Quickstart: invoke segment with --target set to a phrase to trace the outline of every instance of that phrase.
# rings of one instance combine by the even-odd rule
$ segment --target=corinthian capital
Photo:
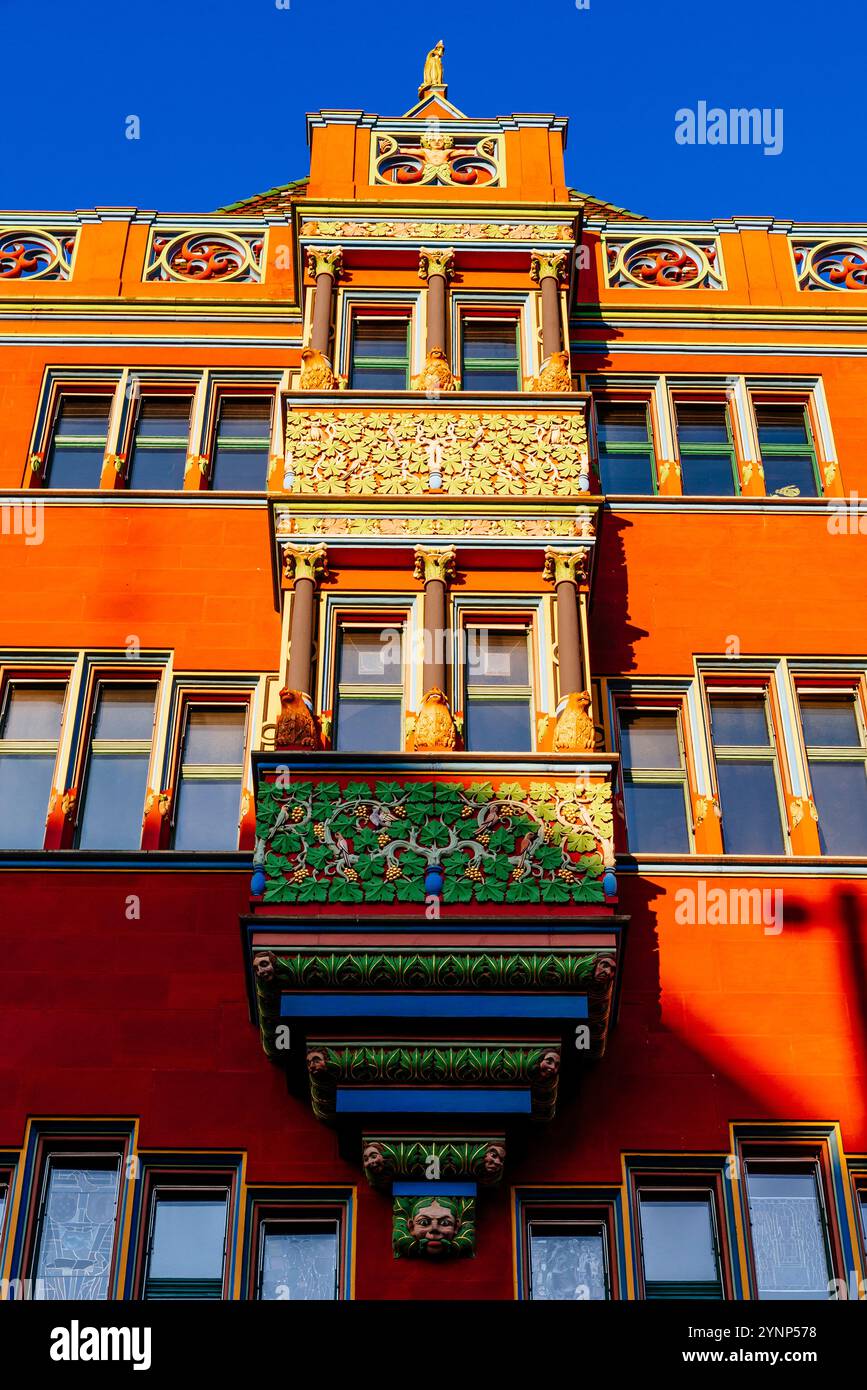
[[[532,281],[538,283],[547,278],[552,278],[560,282],[566,278],[568,262],[568,254],[566,250],[544,251],[533,250],[531,254],[530,272]]]
[[[336,280],[342,271],[342,248],[336,247],[334,248],[307,248],[307,265],[308,273],[314,278],[326,273]]]
[[[413,575],[423,581],[438,580],[446,584],[455,577],[456,557],[456,547],[419,547],[414,550],[415,562]]]
[[[421,249],[419,253],[419,277],[426,281],[433,275],[438,275],[447,280],[453,268],[454,252],[453,248],[437,248],[435,249]]]
[[[544,557],[543,579],[555,585],[565,581],[579,585],[586,584],[588,580],[588,570],[589,552],[585,549],[576,551],[550,547],[545,550]]]
[[[303,578],[310,579],[315,585],[318,581],[328,577],[328,561],[327,548],[325,544],[317,545],[285,545],[283,549],[284,573],[288,581],[296,582]]]

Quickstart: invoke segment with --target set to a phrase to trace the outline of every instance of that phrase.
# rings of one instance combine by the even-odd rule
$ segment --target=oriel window
[[[188,449],[192,396],[155,395],[142,397],[138,403],[128,475],[128,485],[131,489],[146,490],[179,490],[183,488]]]
[[[12,681],[6,688],[0,713],[0,849],[39,849],[43,847],[49,801],[54,775],[66,687],[61,684],[34,684]]]
[[[487,318],[464,316],[461,327],[461,389],[465,391],[519,391],[522,385],[519,340],[519,324],[517,318],[503,317]]]
[[[822,853],[830,855],[867,855],[867,742],[861,710],[854,692],[828,693],[801,691],[799,695],[801,719],[813,797],[818,813],[818,830]]]
[[[528,626],[522,625],[469,625],[466,629],[464,737],[466,748],[473,751],[524,752],[533,749],[530,635]]]
[[[710,702],[711,733],[715,756],[725,853],[736,855],[778,855],[785,852],[780,781],[775,744],[765,692],[711,695]]]
[[[112,397],[108,395],[89,396],[69,394],[61,396],[53,423],[46,470],[46,479],[48,487],[60,489],[99,489],[106,448]]]
[[[680,713],[673,709],[624,709],[620,711],[620,740],[629,849],[633,853],[688,853],[691,849],[688,814],[688,791]]]
[[[755,410],[759,444],[767,495],[816,497],[820,492],[817,461],[807,409],[802,405],[768,404],[756,403]]]
[[[140,849],[143,815],[151,750],[157,685],[150,683],[118,684],[102,681],[97,691],[85,776],[84,794],[78,822],[78,848],[108,851],[131,851]]]
[[[603,493],[634,495],[652,495],[655,491],[655,461],[649,408],[646,402],[596,402],[598,458],[601,486]]]
[[[341,624],[338,634],[337,677],[335,709],[335,747],[341,751],[366,752],[399,750],[403,744],[403,626],[349,626]]]
[[[272,400],[267,397],[245,397],[224,396],[220,401],[213,448],[211,486],[213,490],[262,491],[266,488],[272,413]]]
[[[676,406],[678,445],[682,476],[682,487],[684,495],[733,496],[738,492],[736,459],[727,406],[723,403],[694,403],[681,401]]]
[[[353,318],[351,332],[349,385],[352,390],[400,391],[408,389],[410,357],[410,320],[408,316],[392,317],[357,313]]]

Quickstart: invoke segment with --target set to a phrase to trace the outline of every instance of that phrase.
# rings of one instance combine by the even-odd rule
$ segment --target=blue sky
[[[318,0],[150,0],[146,3],[40,0],[37,22],[30,4],[0,0],[0,23],[6,58],[0,104],[4,136],[0,180],[0,207],[28,209],[72,209],[98,205],[132,205],[169,211],[206,211],[306,173],[305,112],[323,107],[362,108],[385,115],[401,114],[413,104],[426,51],[441,37],[446,43],[445,73],[453,103],[472,116],[547,110],[570,118],[567,165],[571,185],[650,216],[698,218],[753,213],[809,220],[867,220],[864,148],[867,29],[858,6],[843,9],[791,0],[730,0],[726,3],[613,0],[511,0],[480,4],[451,0],[425,5]],[[709,106],[783,109],[783,149],[773,157],[757,146],[681,145],[675,141],[675,112],[703,101]],[[126,119],[140,119],[141,139],[126,139]]]

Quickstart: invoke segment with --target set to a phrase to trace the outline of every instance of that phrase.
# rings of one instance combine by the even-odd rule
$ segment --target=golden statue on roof
[[[443,65],[444,41],[440,40],[434,48],[427,54],[424,65],[423,82],[419,89],[419,97],[432,88],[440,88],[444,87]]]

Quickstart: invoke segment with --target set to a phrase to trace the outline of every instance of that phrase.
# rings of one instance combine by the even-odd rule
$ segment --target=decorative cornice
[[[384,1186],[396,1179],[441,1180],[473,1180],[488,1186],[498,1183],[502,1177],[506,1155],[506,1137],[500,1133],[467,1136],[419,1135],[381,1136],[375,1133],[364,1134],[361,1142],[362,1164],[366,1176],[372,1187]]]

